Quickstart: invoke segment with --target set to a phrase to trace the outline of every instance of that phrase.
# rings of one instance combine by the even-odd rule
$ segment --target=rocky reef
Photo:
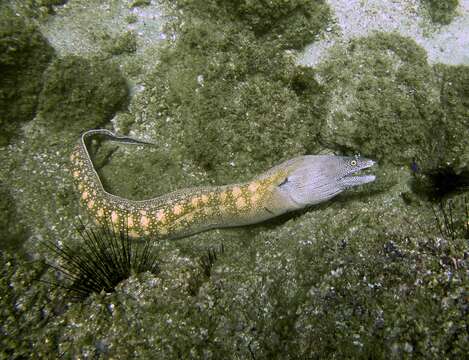
[[[452,65],[430,62],[423,44],[398,32],[373,32],[335,43],[313,68],[297,64],[300,48],[336,30],[333,1],[162,1],[106,1],[99,5],[85,0],[24,3],[12,0],[1,6],[0,54],[0,100],[2,133],[0,185],[1,205],[0,358],[22,358],[33,352],[39,358],[284,358],[395,358],[412,357],[463,358],[467,351],[469,228],[469,136],[469,64]],[[77,302],[67,290],[71,280],[56,270],[64,260],[43,244],[48,243],[81,254],[80,228],[94,229],[79,203],[68,169],[69,155],[81,132],[98,126],[153,142],[157,146],[132,146],[103,141],[91,144],[95,165],[108,192],[133,199],[154,197],[180,188],[243,181],[292,156],[322,153],[361,154],[378,161],[376,182],[344,193],[331,202],[253,226],[210,231],[174,241],[150,239],[158,264],[158,272],[133,272],[126,280]],[[62,19],[80,19],[70,27],[69,40],[63,42]],[[450,3],[451,16],[427,19],[445,24],[460,15]],[[428,16],[428,7],[420,6],[422,17]],[[103,15],[99,22],[92,16],[99,10]],[[92,263],[96,271],[107,264]]]

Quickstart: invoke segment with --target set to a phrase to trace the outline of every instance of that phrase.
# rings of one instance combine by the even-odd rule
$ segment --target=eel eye
[[[357,165],[357,161],[355,160],[351,160],[350,165],[352,166],[356,166]]]

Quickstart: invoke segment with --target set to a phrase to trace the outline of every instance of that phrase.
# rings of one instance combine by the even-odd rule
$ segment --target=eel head
[[[287,175],[277,186],[275,197],[277,205],[282,202],[290,209],[299,209],[311,205],[320,203],[328,200],[349,188],[368,183],[373,182],[376,177],[370,174],[358,174],[374,165],[375,161],[358,156],[351,157],[347,156],[321,155],[307,155],[290,160],[278,166],[277,169],[285,170]]]

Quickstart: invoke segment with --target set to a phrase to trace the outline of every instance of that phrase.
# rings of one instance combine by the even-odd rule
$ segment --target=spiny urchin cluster
[[[452,200],[438,202],[438,207],[432,206],[436,225],[442,237],[453,241],[457,238],[469,239],[469,202],[467,197],[463,197],[462,204],[456,204],[456,206]]]
[[[117,284],[134,274],[142,273],[148,271],[156,275],[160,270],[155,251],[150,241],[137,240],[130,237],[126,227],[117,228],[108,221],[103,226],[95,228],[83,226],[76,229],[83,242],[78,249],[66,244],[60,246],[51,242],[44,245],[55,254],[60,265],[47,264],[62,273],[70,285],[54,284],[66,288],[74,299],[84,299],[94,292],[99,293],[103,291],[108,293],[113,292]]]

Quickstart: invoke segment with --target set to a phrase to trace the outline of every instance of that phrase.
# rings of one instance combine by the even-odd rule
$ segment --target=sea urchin
[[[46,243],[45,246],[55,254],[60,265],[47,264],[62,273],[70,285],[56,285],[66,288],[75,299],[83,299],[87,297],[93,292],[99,293],[103,291],[108,293],[114,291],[117,284],[132,275],[148,271],[154,274],[160,273],[156,254],[150,242],[131,238],[126,228],[117,228],[108,221],[102,227],[93,228],[82,225],[77,231],[83,241],[81,247],[77,249],[67,244],[60,246],[54,243]]]

